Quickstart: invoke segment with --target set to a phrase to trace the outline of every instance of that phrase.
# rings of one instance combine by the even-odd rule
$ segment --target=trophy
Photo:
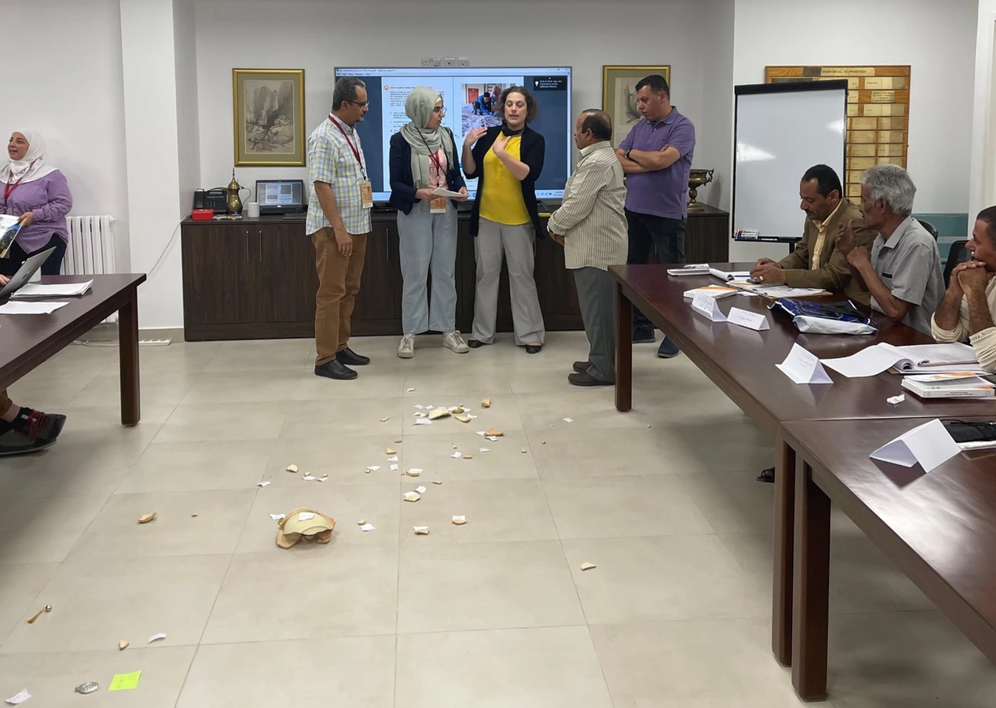
[[[689,179],[689,202],[687,206],[687,211],[704,211],[704,206],[697,202],[697,189],[711,182],[713,177],[714,170],[698,169],[691,169]]]

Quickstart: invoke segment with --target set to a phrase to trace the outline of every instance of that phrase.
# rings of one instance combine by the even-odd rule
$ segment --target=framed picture
[[[304,123],[304,70],[233,69],[233,105],[236,166],[302,166],[306,165]]]
[[[648,75],[659,74],[664,76],[669,85],[671,81],[670,65],[648,66],[603,65],[602,109],[608,113],[613,122],[613,146],[617,146],[628,134],[630,130],[642,117],[638,109],[636,98],[636,84]]]

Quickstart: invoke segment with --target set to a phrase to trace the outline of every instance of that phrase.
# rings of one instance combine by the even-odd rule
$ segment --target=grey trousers
[[[532,223],[516,226],[500,224],[481,218],[475,244],[476,266],[476,286],[473,331],[471,338],[486,343],[492,343],[495,334],[499,285],[503,252],[507,263],[515,338],[516,345],[523,346],[531,342],[544,343],[545,329],[533,273],[535,232]]]
[[[404,334],[417,334],[431,330],[447,333],[455,330],[457,297],[455,281],[455,265],[457,245],[457,213],[451,201],[447,200],[446,214],[430,214],[430,203],[424,201],[416,203],[408,216],[399,211],[397,215],[400,260],[403,279],[402,322]],[[429,299],[427,288],[427,276],[431,269],[432,291]]]
[[[599,381],[615,382],[615,280],[608,271],[593,267],[582,267],[573,271],[585,331],[589,342],[588,373]]]

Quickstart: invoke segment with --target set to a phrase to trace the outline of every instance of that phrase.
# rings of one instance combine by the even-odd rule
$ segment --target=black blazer
[[[390,183],[392,191],[389,203],[405,214],[409,214],[417,200],[412,170],[412,154],[411,147],[400,132],[393,135],[390,140],[389,164],[390,174]],[[448,190],[457,191],[466,186],[459,167],[460,155],[451,132],[446,128],[452,147],[453,159],[447,164],[447,174]]]
[[[535,183],[542,171],[545,157],[545,141],[543,136],[527,126],[523,131],[520,148],[520,160],[530,167],[530,171],[526,178],[520,182],[525,205],[535,229],[537,238],[542,238],[545,234],[540,224],[535,188]],[[478,178],[477,197],[474,201],[469,233],[474,236],[478,235],[480,199],[485,187],[483,164],[484,157],[491,148],[501,130],[501,126],[488,128],[487,133],[476,143],[472,151],[476,169],[473,173],[465,172],[467,178]]]

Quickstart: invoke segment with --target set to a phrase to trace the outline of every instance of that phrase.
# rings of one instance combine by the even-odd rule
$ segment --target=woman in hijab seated
[[[7,149],[9,162],[0,169],[0,189],[2,193],[0,214],[19,216],[20,229],[5,259],[0,259],[0,275],[13,276],[28,257],[51,248],[55,249],[42,265],[41,275],[59,275],[68,240],[66,217],[72,206],[72,198],[65,176],[45,161],[45,140],[35,131],[12,132]]]
[[[390,180],[392,192],[389,203],[398,209],[397,221],[400,245],[399,249],[403,282],[402,313],[403,336],[398,349],[398,357],[406,359],[414,357],[415,335],[431,330],[441,332],[443,346],[457,353],[466,353],[469,347],[456,329],[456,303],[455,267],[457,243],[457,216],[455,203],[465,201],[468,193],[459,166],[456,144],[450,129],[440,127],[446,112],[439,92],[426,87],[415,87],[406,100],[406,114],[411,121],[390,139]],[[460,197],[435,196],[432,191],[440,188],[457,193]],[[428,299],[427,276],[432,271],[432,297]]]

